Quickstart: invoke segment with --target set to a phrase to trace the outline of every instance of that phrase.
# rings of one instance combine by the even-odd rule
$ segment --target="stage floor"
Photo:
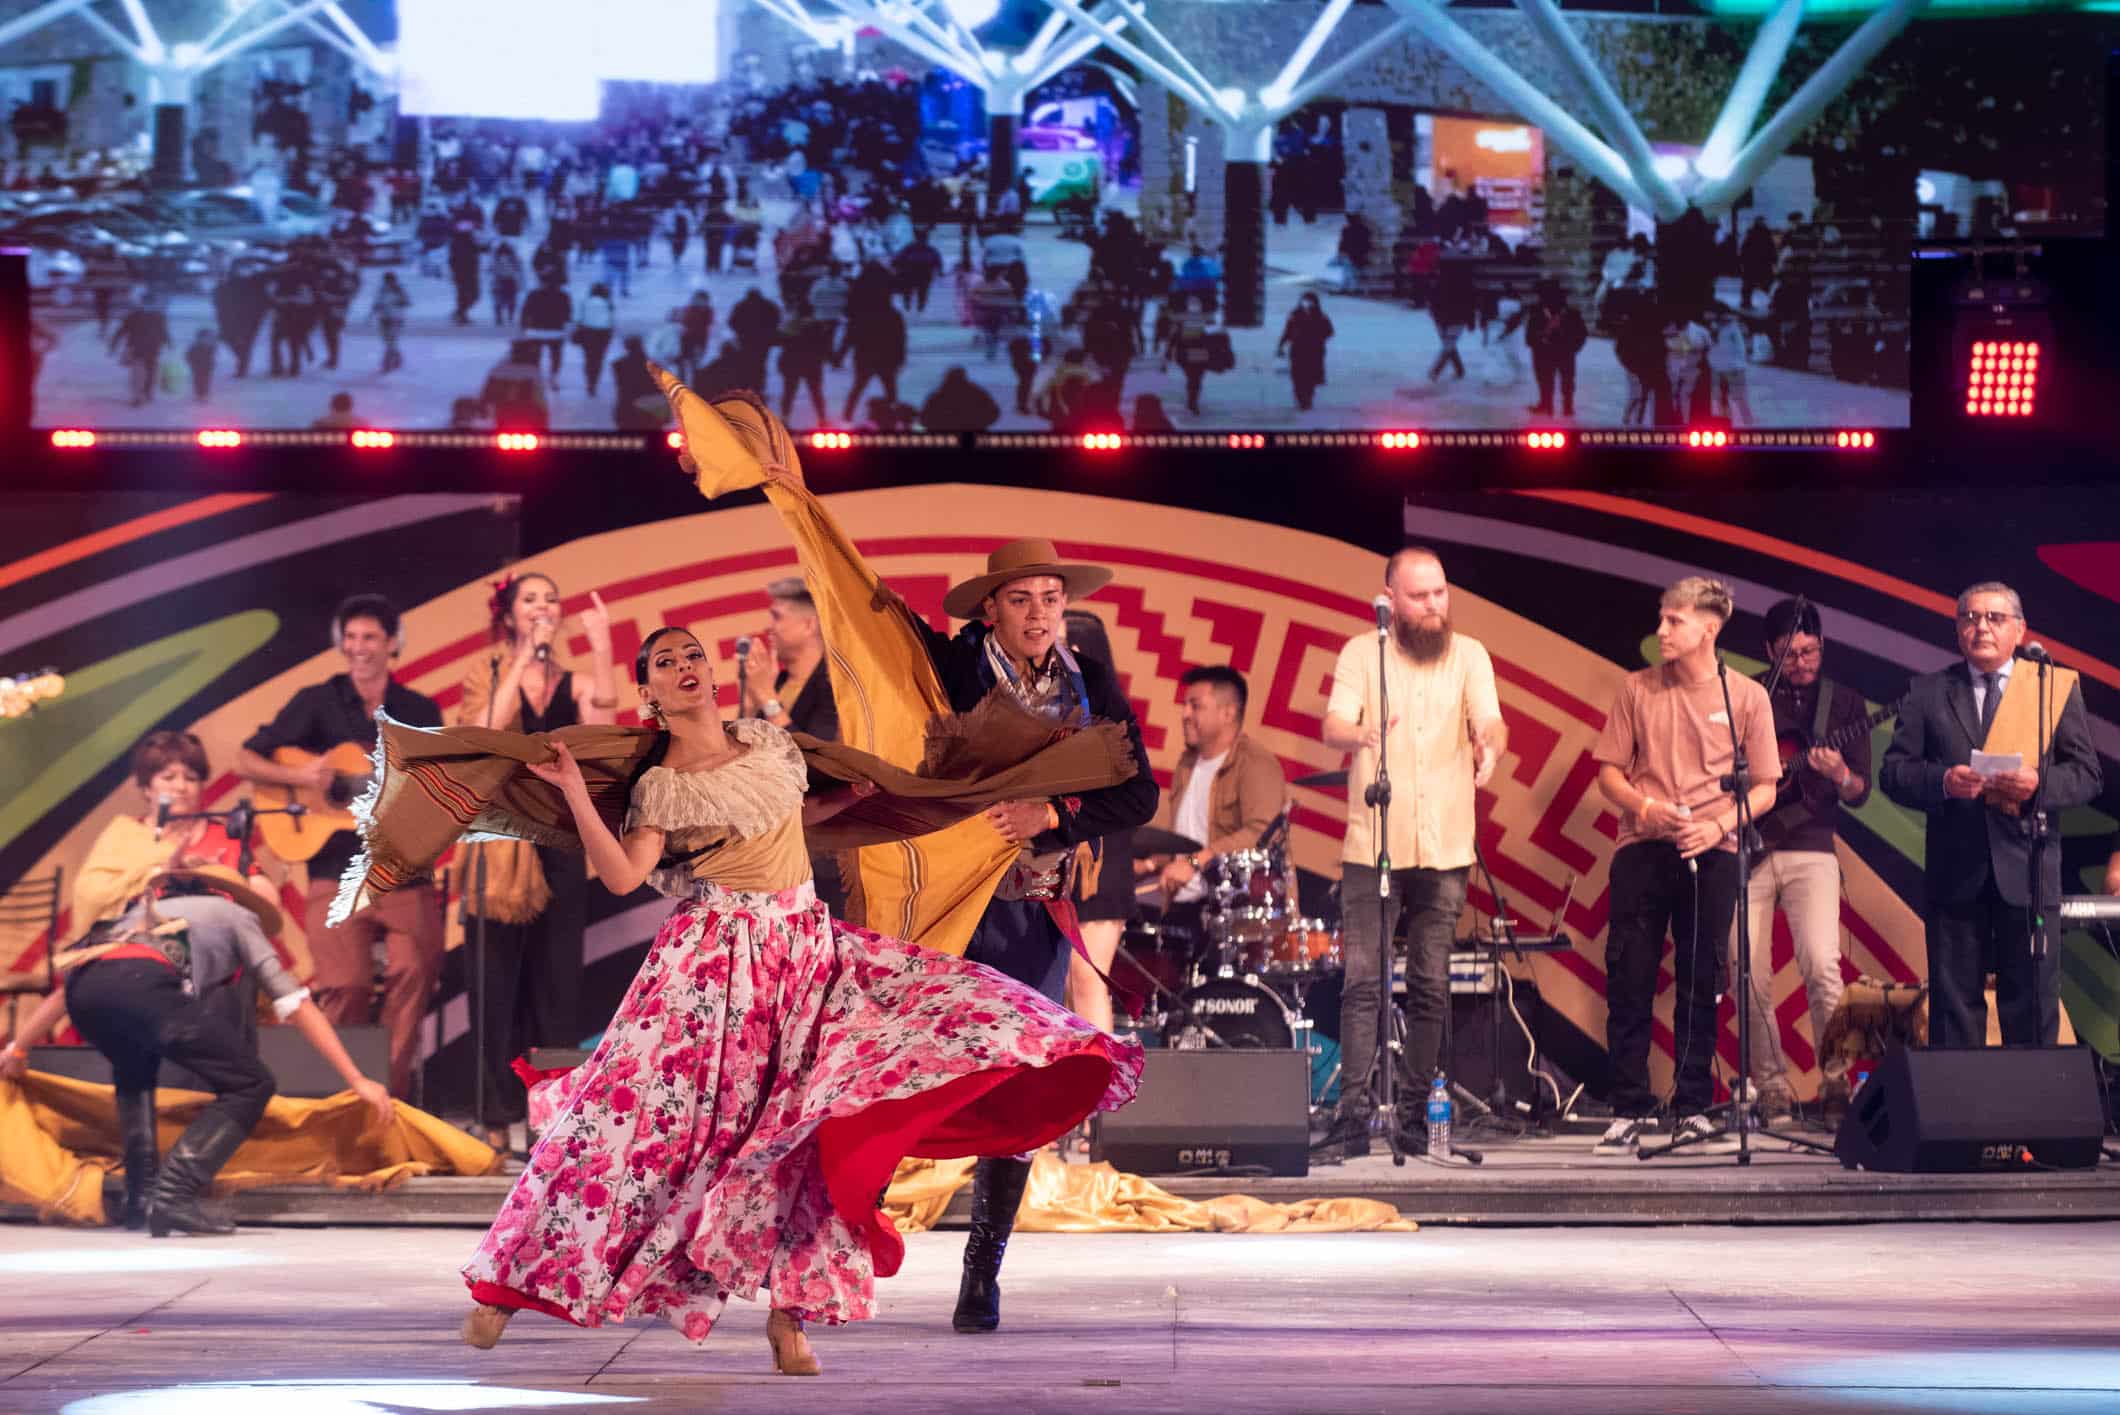
[[[2120,1166],[2107,1161],[2094,1170],[1987,1174],[1903,1175],[1847,1170],[1830,1156],[1794,1153],[1765,1140],[1748,1166],[1729,1155],[1692,1155],[1647,1161],[1592,1157],[1593,1133],[1530,1139],[1497,1139],[1472,1131],[1462,1142],[1483,1152],[1484,1164],[1438,1166],[1416,1158],[1398,1167],[1382,1152],[1341,1164],[1314,1164],[1303,1178],[1153,1176],[1159,1187],[1199,1200],[1237,1191],[1273,1201],[1345,1196],[1379,1200],[1426,1224],[1520,1225],[1897,1222],[2037,1219],[2120,1220]],[[240,1222],[268,1224],[436,1225],[481,1228],[491,1220],[513,1180],[506,1176],[414,1179],[376,1195],[296,1183],[247,1191],[227,1199]],[[942,1221],[946,1226],[966,1219],[969,1192],[961,1190]],[[28,1211],[0,1206],[0,1217],[28,1218]]]
[[[770,1372],[761,1310],[739,1302],[703,1349],[657,1323],[587,1332],[524,1316],[493,1353],[464,1349],[453,1336],[467,1299],[454,1272],[473,1236],[430,1229],[251,1230],[226,1240],[173,1240],[15,1225],[0,1230],[0,1411],[230,1415],[584,1407],[679,1411],[821,1408],[905,1412],[1316,1412],[1659,1412],[1988,1411],[2070,1415],[2120,1408],[2120,1345],[2114,1316],[2120,1224],[1555,1229],[1442,1228],[1406,1235],[1019,1236],[1008,1257],[1004,1329],[975,1339],[949,1331],[961,1236],[916,1234],[902,1274],[881,1284],[879,1320],[812,1334],[826,1375],[791,1390]]]

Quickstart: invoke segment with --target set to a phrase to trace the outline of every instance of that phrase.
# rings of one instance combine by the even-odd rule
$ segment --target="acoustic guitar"
[[[328,790],[261,783],[254,788],[254,800],[261,809],[299,804],[306,808],[303,816],[260,815],[256,827],[266,846],[284,861],[306,861],[315,856],[334,833],[356,829],[351,807],[369,789],[373,779],[371,751],[347,741],[320,755],[336,768],[336,775]],[[273,752],[272,760],[281,766],[304,767],[318,759],[319,754],[284,746]]]

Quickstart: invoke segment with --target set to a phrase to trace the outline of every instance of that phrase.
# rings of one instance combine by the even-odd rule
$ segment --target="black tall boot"
[[[174,1232],[223,1235],[235,1232],[235,1224],[209,1216],[200,1209],[198,1201],[218,1171],[248,1135],[248,1129],[223,1112],[208,1109],[189,1126],[164,1159],[147,1204],[147,1224],[152,1236],[159,1238]]]
[[[157,1175],[158,1150],[155,1091],[149,1089],[140,1091],[120,1091],[115,1094],[116,1116],[121,1139],[125,1180],[125,1195],[122,1222],[125,1229],[139,1231],[147,1226],[146,1214],[149,1196]]]
[[[994,1331],[1000,1323],[998,1275],[1032,1166],[1029,1160],[983,1159],[975,1166],[970,1234],[964,1252],[960,1292],[952,1323],[957,1332],[974,1333]]]

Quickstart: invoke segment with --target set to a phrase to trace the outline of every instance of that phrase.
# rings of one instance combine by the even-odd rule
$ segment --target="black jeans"
[[[1939,1047],[1977,1047],[1986,1045],[1985,974],[1996,975],[1997,1013],[2005,1046],[2054,1046],[2058,1040],[2058,943],[2050,923],[2045,955],[2033,957],[2027,910],[2002,901],[1991,872],[1976,897],[1962,904],[1933,904],[1926,913],[1930,998],[1929,1045]]]
[[[1402,910],[1408,911],[1409,957],[1405,1013],[1407,1025],[1406,1066],[1411,1081],[1424,1085],[1436,1070],[1448,1000],[1448,959],[1466,899],[1469,869],[1393,869],[1391,895],[1379,902],[1377,869],[1344,862],[1341,887],[1345,971],[1340,1015],[1343,1073],[1340,1115],[1356,1115],[1368,1109],[1371,1074],[1377,1050],[1385,958]]]
[[[1734,853],[1714,849],[1695,859],[1697,872],[1688,869],[1674,844],[1662,841],[1637,841],[1615,852],[1610,867],[1610,911],[1606,952],[1607,1041],[1614,1082],[1609,1102],[1621,1117],[1651,1116],[1658,1108],[1648,1069],[1659,970],[1667,933],[1674,941],[1675,1110],[1682,1116],[1704,1111],[1712,1101],[1712,1060],[1717,1041],[1717,1004],[1738,894],[1737,861]]]
[[[163,1058],[188,1068],[212,1087],[216,1096],[193,1124],[219,1112],[246,1135],[258,1122],[275,1091],[274,1079],[247,1038],[235,1027],[183,990],[181,975],[172,967],[150,959],[104,958],[82,965],[66,981],[67,1012],[75,1027],[109,1060],[117,1093],[153,1092]]]

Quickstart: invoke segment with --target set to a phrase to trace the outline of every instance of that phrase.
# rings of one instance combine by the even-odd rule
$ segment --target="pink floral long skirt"
[[[478,1301],[545,1312],[585,1326],[655,1314],[702,1342],[731,1295],[753,1300],[763,1289],[774,1306],[832,1325],[872,1316],[874,1277],[897,1271],[904,1244],[878,1205],[900,1158],[1017,1154],[1052,1141],[1092,1113],[1131,1101],[1143,1063],[1138,1046],[1111,1038],[1022,985],[980,965],[835,923],[808,884],[772,895],[705,888],[668,918],[596,1052],[583,1065],[534,1087],[532,1113],[551,1116],[526,1168],[464,1273]]]

